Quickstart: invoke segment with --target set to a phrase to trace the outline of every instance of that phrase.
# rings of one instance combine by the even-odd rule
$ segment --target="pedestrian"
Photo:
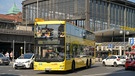
[[[98,62],[100,62],[100,55],[98,53]]]
[[[103,53],[102,58],[102,60],[105,59],[105,55]]]
[[[9,59],[9,54],[10,53],[6,52],[5,56]]]
[[[13,52],[11,50],[10,55],[10,59],[12,62],[13,56]]]

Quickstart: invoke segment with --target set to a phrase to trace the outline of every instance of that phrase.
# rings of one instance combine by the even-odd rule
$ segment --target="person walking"
[[[10,55],[10,59],[12,62],[13,58],[13,52],[11,50]]]
[[[103,53],[102,56],[102,60],[105,59],[105,55]]]
[[[9,59],[9,54],[10,53],[6,52],[5,56]]]
[[[100,55],[98,53],[98,62],[100,62]]]

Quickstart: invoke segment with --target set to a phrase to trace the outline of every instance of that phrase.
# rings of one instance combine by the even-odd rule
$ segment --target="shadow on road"
[[[121,70],[119,70],[112,73],[111,74],[101,75],[99,76],[135,76],[135,71],[131,71],[130,69],[130,71],[126,71],[123,69]]]
[[[0,64],[0,66],[10,66],[10,64],[8,65]]]
[[[0,74],[0,76],[20,76],[20,75],[8,74]]]
[[[36,73],[39,74],[56,74],[61,75],[66,74],[64,75],[68,74],[75,73],[82,71],[83,71],[94,68],[98,67],[100,66],[93,66],[90,68],[86,69],[85,67],[76,69],[74,72],[68,71],[56,71],[44,72]]]

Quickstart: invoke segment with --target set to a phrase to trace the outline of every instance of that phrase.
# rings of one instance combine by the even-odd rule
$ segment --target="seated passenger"
[[[45,37],[50,37],[50,33],[48,32],[46,32],[45,35]]]
[[[41,37],[42,33],[42,31],[40,30],[38,30],[37,35],[37,37]]]
[[[65,37],[63,32],[61,35],[60,33],[60,37]]]

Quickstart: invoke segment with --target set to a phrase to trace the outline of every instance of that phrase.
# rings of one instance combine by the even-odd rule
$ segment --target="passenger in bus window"
[[[43,34],[42,38],[43,36],[43,38],[50,37],[50,32],[46,30]]]
[[[64,49],[61,49],[61,51],[59,53],[60,56],[63,57],[64,57]]]
[[[61,32],[60,37],[65,37],[63,32],[62,34]]]
[[[45,58],[49,58],[49,50],[47,49],[45,56]]]
[[[38,30],[37,35],[37,37],[41,37],[42,33],[42,31],[40,30]]]
[[[54,56],[54,52],[52,48],[53,47],[49,47],[47,50],[46,54],[45,55],[46,58],[52,58]]]
[[[46,32],[44,35],[44,37],[50,37],[50,32]]]

